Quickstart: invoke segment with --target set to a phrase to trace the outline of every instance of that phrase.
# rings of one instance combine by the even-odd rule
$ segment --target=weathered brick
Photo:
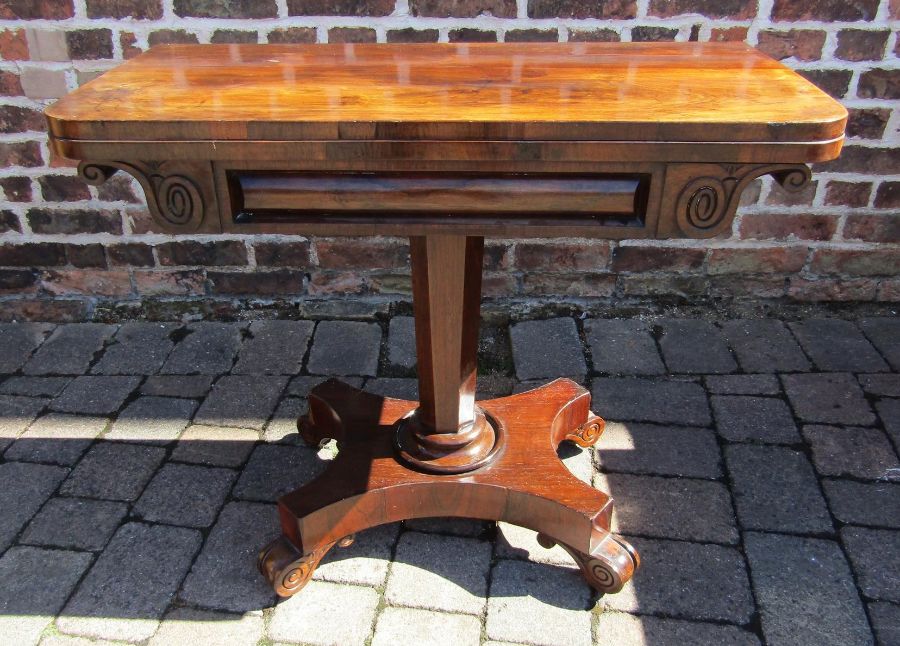
[[[887,248],[859,250],[851,249],[815,249],[810,267],[814,273],[829,274],[841,274],[861,276],[890,275],[900,274],[900,250]]]
[[[450,17],[476,17],[480,15],[488,15],[501,18],[516,18],[516,4],[515,0],[410,0],[410,14],[414,16],[437,17],[445,18]],[[393,1],[390,5],[393,9]]]
[[[90,244],[84,245],[66,244],[66,254],[69,264],[81,268],[106,268],[107,266],[103,246],[99,244]]]
[[[806,279],[798,277],[790,277],[787,292],[788,296],[795,300],[804,301],[868,301],[874,299],[878,283],[871,279],[826,279],[819,277],[815,279]]]
[[[137,292],[145,295],[201,295],[205,293],[205,277],[203,272],[195,270],[177,271],[134,271],[134,277]]]
[[[886,243],[900,243],[900,215],[893,213],[886,213],[881,215],[855,214],[848,215],[844,226],[843,237],[847,239]],[[900,207],[899,201],[890,208],[896,208]]]
[[[220,29],[214,32],[210,38],[210,43],[216,44],[227,43],[257,43],[259,34],[255,31]]]
[[[858,0],[850,3],[843,0],[810,0],[806,2],[797,2],[793,0],[775,0],[771,16],[775,21],[795,21],[816,20],[833,22],[834,21],[844,21],[873,20],[880,0]]]
[[[695,270],[701,267],[706,253],[704,249],[631,246],[618,245],[612,252],[611,270],[616,272],[627,271],[637,272],[662,270],[679,271]]]
[[[125,18],[153,20],[159,19],[163,17],[162,0],[86,0],[87,14],[89,18],[112,18],[121,19]]]
[[[328,42],[333,43],[372,43],[376,42],[376,33],[374,29],[363,27],[336,27],[328,30]]]
[[[0,266],[58,266],[66,264],[65,246],[59,243],[27,243],[20,245],[0,245]]]
[[[32,167],[42,166],[44,164],[39,144],[35,141],[28,141],[26,142],[0,143],[0,167],[11,167],[15,166]]]
[[[558,31],[555,29],[544,30],[546,29],[515,29],[506,32],[504,38],[505,42],[554,42],[558,41]]]
[[[157,246],[156,250],[160,265],[164,266],[197,265],[216,266],[247,265],[247,253],[243,242],[234,240],[202,242],[186,240],[177,242],[164,243]]]
[[[830,240],[836,231],[838,218],[834,216],[814,214],[800,214],[761,213],[745,215],[742,219],[740,227],[740,234],[743,239],[765,239],[786,240],[790,239],[811,240]]]
[[[15,79],[25,96],[32,99],[44,99],[59,98],[68,92],[65,74],[65,70],[52,70],[30,66],[22,69],[22,76]]]
[[[145,267],[154,265],[154,261],[151,247],[141,243],[112,244],[106,248],[106,253],[110,263],[117,266],[134,266]]]
[[[756,2],[749,0],[651,0],[648,13],[653,16],[668,18],[685,14],[699,14],[711,18],[728,18],[738,20],[744,20],[752,18],[756,15]]]
[[[583,0],[528,0],[528,15],[533,18],[599,18],[628,19],[636,17],[637,8],[635,0],[599,0],[595,1]]]
[[[121,218],[118,211],[103,209],[98,210],[78,209],[64,209],[32,208],[27,211],[26,217],[32,230],[36,233],[59,234],[94,233],[101,233],[122,234]]]
[[[516,268],[527,271],[561,271],[602,270],[606,267],[609,256],[609,247],[607,243],[585,242],[581,243],[545,241],[547,242],[524,242],[516,245],[515,256],[515,264]]]
[[[824,31],[804,29],[792,29],[788,31],[765,30],[759,32],[757,48],[777,60],[781,60],[793,57],[801,61],[820,60],[826,36]]]
[[[407,243],[399,240],[374,240],[370,238],[327,238],[315,240],[317,254],[319,261],[319,266],[326,269],[385,269],[407,267],[409,260],[409,248]]]
[[[46,175],[38,178],[38,184],[40,185],[42,197],[47,201],[56,202],[86,200],[90,199],[90,193],[87,185],[80,177],[68,175]]]
[[[91,59],[107,59],[113,57],[112,32],[108,29],[86,29],[66,32],[66,41],[69,55],[72,60]]]
[[[804,265],[808,251],[805,247],[776,247],[774,248],[726,248],[714,249],[710,251],[708,262],[708,270],[710,274],[747,273],[794,273],[799,271]]]
[[[590,273],[550,273],[534,272],[526,274],[523,278],[522,290],[524,294],[536,296],[541,295],[547,295],[581,297],[607,297],[612,295],[615,289],[616,281],[615,275]],[[510,295],[512,290],[508,290],[504,295]]]
[[[49,20],[62,20],[73,17],[74,13],[73,0],[5,0],[0,6],[0,18],[7,20],[13,20],[17,19],[26,20],[44,19]]]
[[[873,205],[877,208],[888,208],[895,209],[900,207],[900,182],[894,181],[881,182],[877,190]]]
[[[38,285],[38,274],[36,271],[27,269],[0,269],[0,292],[7,293],[33,293],[36,289]]]
[[[310,245],[308,241],[299,241],[295,242],[254,242],[254,249],[257,266],[298,267],[307,267],[310,263]]]
[[[396,29],[388,30],[386,37],[388,43],[408,43],[437,42],[440,32],[436,29],[425,29],[405,28],[403,29]]]
[[[826,188],[826,193],[824,201],[826,205],[833,205],[855,207],[865,207],[868,203],[872,188],[872,182],[866,182],[829,181]]]
[[[12,105],[4,105],[0,107],[0,133],[13,133],[31,131],[36,131],[41,132],[46,130],[46,123],[40,111],[25,107]]]
[[[851,61],[878,60],[883,58],[887,41],[891,31],[885,30],[869,30],[845,29],[838,32],[837,37],[837,47],[835,53],[836,58]]]
[[[768,205],[796,206],[801,205],[811,205],[815,195],[818,184],[817,180],[813,180],[799,191],[787,191],[777,184],[773,184],[771,190],[767,196],[765,202]]]
[[[647,42],[674,41],[678,33],[678,29],[672,28],[652,26],[640,26],[633,27],[631,31],[632,41],[637,42]]]
[[[840,172],[852,172],[868,174],[893,174],[900,165],[900,148],[882,148],[850,145],[843,148],[839,158],[829,162],[813,164],[813,171]]]
[[[900,69],[874,69],[861,73],[857,88],[857,96],[861,98],[872,99],[880,99],[895,100],[900,99]]]
[[[290,28],[281,28],[272,30],[267,37],[268,43],[312,43],[316,42],[316,29],[312,27],[292,27]]]
[[[568,41],[573,42],[619,42],[621,39],[620,34],[611,29],[576,29],[569,31]]]
[[[361,294],[367,289],[366,277],[357,272],[322,272],[318,271],[311,274],[307,289],[310,295],[320,296],[334,294]]]
[[[181,29],[161,29],[151,32],[148,36],[148,43],[150,47],[163,44],[195,44],[199,43],[197,35]]]
[[[460,28],[449,31],[449,42],[497,42],[497,33],[493,31],[474,29],[476,28]]]
[[[387,16],[393,12],[395,4],[394,0],[288,0],[288,15],[316,16],[323,15],[356,16]]]
[[[0,93],[4,96],[20,96],[24,95],[25,91],[22,86],[21,78],[17,73],[8,71],[0,71]]]
[[[719,27],[711,29],[710,40],[712,42],[741,42],[746,40],[748,31],[746,27],[735,26],[737,27]]]
[[[853,74],[848,70],[829,70],[814,69],[810,70],[798,70],[799,74],[836,99],[845,97],[849,89],[849,84]]]
[[[234,272],[208,271],[207,276],[211,293],[215,294],[278,295],[297,295],[302,291],[303,283],[305,276],[303,272],[284,269],[270,271]]]
[[[21,29],[5,29],[0,32],[0,56],[5,60],[29,60],[29,49],[25,30]]]
[[[60,271],[48,271],[44,273],[41,284],[43,289],[51,294],[60,295],[77,294],[111,296],[125,296],[131,294],[132,290],[130,277],[127,271],[98,270],[88,269],[69,269]]]
[[[275,0],[174,0],[173,7],[176,14],[182,17],[219,18],[277,18],[277,6]]]
[[[17,215],[13,212],[9,210],[0,210],[0,233],[4,233],[13,231],[21,233],[21,224]]]

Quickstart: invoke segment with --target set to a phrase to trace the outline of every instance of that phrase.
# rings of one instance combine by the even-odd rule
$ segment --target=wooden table
[[[323,475],[279,500],[283,536],[262,550],[258,566],[281,596],[299,591],[329,548],[372,526],[409,518],[455,516],[504,521],[538,530],[542,545],[561,544],[578,562],[588,583],[602,592],[618,592],[640,562],[634,549],[609,531],[612,498],[573,477],[555,455],[560,441],[589,447],[599,440],[605,422],[591,412],[589,391],[566,378],[512,397],[475,402],[476,356],[484,237],[705,238],[729,232],[742,190],[756,177],[768,174],[790,191],[804,187],[811,174],[805,163],[833,159],[840,151],[847,114],[844,108],[795,73],[743,44],[680,43],[544,44],[286,45],[160,46],[95,79],[47,109],[53,149],[80,162],[80,176],[96,185],[121,169],[139,180],[156,223],[171,233],[393,235],[410,236],[420,402],[378,397],[332,379],[311,391],[309,414],[298,423],[303,438],[313,446],[325,437],[339,440],[340,453]]]

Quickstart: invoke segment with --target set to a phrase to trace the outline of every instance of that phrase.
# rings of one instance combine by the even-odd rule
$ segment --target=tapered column
[[[459,473],[481,466],[489,458],[496,444],[497,430],[475,404],[478,336],[479,332],[483,238],[452,235],[430,235],[410,238],[420,406],[412,416],[401,421],[398,428],[397,445],[402,457],[415,466],[433,472]]]

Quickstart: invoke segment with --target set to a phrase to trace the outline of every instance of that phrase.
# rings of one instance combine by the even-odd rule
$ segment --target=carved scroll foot
[[[289,597],[297,593],[307,584],[320,561],[332,546],[331,544],[320,547],[306,554],[302,554],[286,537],[281,536],[270,543],[260,552],[257,563],[258,569],[270,583],[278,596],[283,597]]]
[[[622,539],[607,533],[589,555],[581,552],[544,534],[538,534],[538,542],[544,547],[548,549],[558,544],[571,555],[578,565],[586,582],[593,588],[602,594],[619,592],[632,577],[640,562],[639,556],[634,547]]]
[[[605,429],[605,420],[598,416],[591,415],[587,421],[566,435],[564,440],[573,442],[579,446],[586,448],[593,446],[600,438]]]

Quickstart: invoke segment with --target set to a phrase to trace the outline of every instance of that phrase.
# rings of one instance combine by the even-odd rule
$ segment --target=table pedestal
[[[590,412],[590,392],[569,379],[561,379],[522,394],[474,403],[483,238],[437,235],[411,239],[420,402],[383,397],[359,390],[334,379],[311,390],[308,414],[297,422],[302,438],[313,447],[329,437],[338,441],[339,454],[321,476],[278,500],[283,534],[260,552],[258,566],[280,596],[292,596],[308,582],[318,563],[333,545],[350,545],[355,533],[378,525],[408,519],[443,516],[502,521],[536,530],[542,546],[561,545],[575,559],[588,583],[602,593],[618,592],[639,565],[638,553],[627,543],[609,532],[613,499],[574,477],[555,453],[562,440],[588,447],[599,441],[605,422]]]

